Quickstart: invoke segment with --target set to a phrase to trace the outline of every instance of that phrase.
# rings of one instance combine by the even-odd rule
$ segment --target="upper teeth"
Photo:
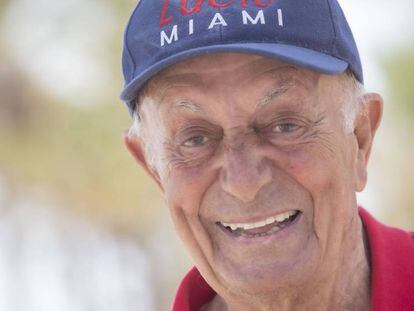
[[[246,230],[258,228],[271,224],[275,222],[282,222],[286,220],[297,213],[296,211],[290,211],[285,213],[276,215],[277,216],[270,217],[261,221],[252,223],[221,223],[223,226],[231,228],[232,231],[236,230],[240,228]]]

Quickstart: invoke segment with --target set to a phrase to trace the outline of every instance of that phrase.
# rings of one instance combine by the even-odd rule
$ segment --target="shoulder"
[[[408,232],[401,229],[389,226],[382,223],[377,220],[369,213],[365,209],[360,208],[359,213],[369,240],[371,251],[376,251],[378,247],[384,252],[396,251],[397,250],[402,251],[406,250],[410,254],[414,255],[414,232]]]
[[[372,310],[398,310],[402,311],[414,310],[414,234],[403,230],[385,225],[378,221],[365,210],[360,209],[359,213],[363,223],[368,239],[371,261],[372,304]]]
[[[211,302],[215,295],[215,293],[211,287],[207,283],[196,268],[194,266],[187,274],[183,279],[179,287],[174,301],[172,311],[187,311],[200,310],[204,306]]]

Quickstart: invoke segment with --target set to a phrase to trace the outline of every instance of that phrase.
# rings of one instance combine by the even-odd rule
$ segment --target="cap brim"
[[[128,102],[134,100],[143,84],[154,75],[159,72],[174,64],[189,58],[205,54],[223,52],[235,52],[251,54],[256,54],[273,58],[301,67],[317,71],[324,74],[335,75],[342,73],[348,68],[348,63],[342,60],[326,54],[312,50],[300,47],[282,44],[268,43],[239,43],[235,44],[231,44],[215,45],[191,49],[172,55],[153,65],[148,68],[127,84],[121,94],[121,100]]]

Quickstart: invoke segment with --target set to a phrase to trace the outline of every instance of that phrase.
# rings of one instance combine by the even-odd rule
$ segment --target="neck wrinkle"
[[[331,310],[358,311],[369,310],[370,304],[370,269],[368,240],[361,220],[358,215],[353,220],[348,229],[350,229],[344,237],[342,254],[331,273],[331,276],[327,275],[327,279],[325,279],[325,286],[322,285],[320,289],[321,296],[318,302],[312,306],[306,306],[306,310]]]

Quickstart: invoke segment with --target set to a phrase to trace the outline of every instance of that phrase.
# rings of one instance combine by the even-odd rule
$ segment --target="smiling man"
[[[357,205],[355,193],[363,190],[367,181],[366,169],[375,133],[380,123],[383,102],[379,94],[364,92],[362,68],[354,39],[340,7],[334,0],[170,1],[141,0],[131,18],[125,34],[123,65],[126,84],[121,96],[135,121],[125,139],[127,148],[163,191],[177,231],[194,260],[195,266],[182,281],[172,310],[414,310],[414,237],[408,233],[382,225]]]

